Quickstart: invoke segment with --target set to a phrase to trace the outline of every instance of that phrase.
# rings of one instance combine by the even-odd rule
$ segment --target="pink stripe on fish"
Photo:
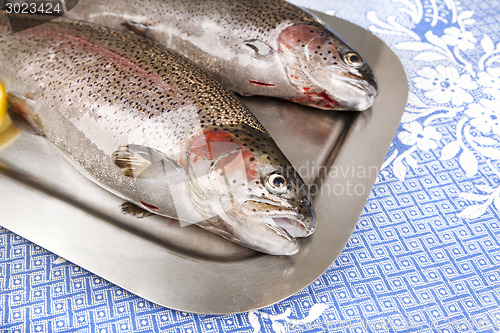
[[[42,25],[33,29],[29,29],[19,33],[30,34],[37,36],[47,36],[50,38],[57,38],[77,46],[86,51],[91,51],[97,55],[102,56],[117,64],[121,65],[122,68],[128,69],[138,74],[145,79],[150,79],[166,91],[172,90],[172,86],[168,83],[159,75],[153,74],[139,64],[128,59],[126,55],[122,55],[109,47],[98,43],[83,35],[75,35],[74,31],[67,33],[64,31],[57,31],[52,25]]]

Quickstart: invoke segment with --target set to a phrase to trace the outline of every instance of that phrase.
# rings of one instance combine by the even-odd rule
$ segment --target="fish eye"
[[[350,66],[356,68],[358,68],[362,66],[363,65],[363,61],[360,55],[354,52],[350,52],[346,54],[345,54],[343,58],[345,63]]]
[[[268,174],[266,181],[266,186],[271,192],[284,193],[288,191],[288,184],[286,178],[282,175],[278,173],[274,173],[269,175]]]

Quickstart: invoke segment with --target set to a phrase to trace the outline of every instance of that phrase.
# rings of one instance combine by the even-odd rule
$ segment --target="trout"
[[[306,237],[315,230],[315,216],[309,192],[303,181],[263,127],[235,95],[190,61],[150,40],[131,33],[122,32],[88,23],[71,21],[59,18],[33,28],[14,33],[10,31],[6,15],[0,15],[0,81],[5,87],[9,103],[8,111],[15,123],[43,136],[60,150],[75,167],[100,186],[151,213],[175,218],[187,223],[193,223],[236,243],[268,254],[291,255],[298,251],[297,237]],[[39,17],[31,15],[25,19],[32,23]]]
[[[378,91],[374,74],[364,58],[331,29],[310,12],[282,0],[149,0],[137,1],[85,0],[78,3],[67,15],[72,18],[88,21],[114,28],[128,29],[156,41],[162,45],[184,55],[211,73],[228,88],[242,95],[263,95],[281,98],[317,108],[329,110],[365,110],[372,106]]]

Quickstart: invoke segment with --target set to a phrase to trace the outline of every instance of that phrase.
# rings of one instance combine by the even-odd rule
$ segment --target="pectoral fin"
[[[126,146],[122,146],[112,154],[113,161],[121,170],[122,174],[128,177],[139,178],[158,178],[168,176],[174,177],[177,175],[183,174],[183,169],[178,163],[168,157],[163,153],[155,149],[138,145],[128,145]]]
[[[274,53],[274,50],[265,42],[261,40],[257,39],[250,39],[252,40],[247,40],[242,43],[255,51],[255,55],[258,56],[262,57],[264,56],[268,56]]]
[[[131,213],[136,216],[146,216],[142,210],[146,210],[154,214],[186,221],[186,223],[196,223],[203,219],[194,207],[190,196],[189,185],[186,175],[186,170],[173,159],[168,157],[163,153],[155,149],[143,146],[130,144],[126,146],[122,146],[111,155],[115,164],[120,168],[123,175],[134,178],[134,186],[142,190],[127,198],[135,204],[124,204],[121,211]],[[142,209],[138,210],[134,205]]]
[[[122,23],[122,25],[129,30],[144,37],[149,37],[149,30],[150,30],[149,26],[139,23],[129,21]]]
[[[34,110],[34,101],[31,99],[29,94],[22,95],[11,92],[7,92],[7,112],[13,123],[18,129],[33,133],[39,135],[44,135],[41,123],[38,118]]]
[[[120,207],[123,214],[125,214],[133,216],[139,218],[144,218],[152,215],[154,214],[130,202],[124,202]]]

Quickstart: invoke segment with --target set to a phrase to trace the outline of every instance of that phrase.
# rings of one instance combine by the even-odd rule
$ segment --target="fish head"
[[[212,142],[208,144],[213,152],[216,146],[223,147],[210,164],[207,181],[198,183],[204,196],[201,201],[211,203],[207,210],[212,218],[207,219],[209,226],[205,228],[237,243],[265,253],[280,255],[293,255],[299,250],[296,238],[309,236],[315,229],[316,224],[315,215],[309,190],[299,175],[268,134],[244,125],[238,128],[234,127],[224,135],[218,134],[219,137],[225,137],[224,141]]]
[[[279,52],[291,85],[297,90],[297,96],[289,99],[295,102],[327,110],[365,110],[372,106],[378,93],[377,83],[373,72],[363,57],[332,31],[321,25],[305,24],[295,24],[285,28],[279,35]]]

